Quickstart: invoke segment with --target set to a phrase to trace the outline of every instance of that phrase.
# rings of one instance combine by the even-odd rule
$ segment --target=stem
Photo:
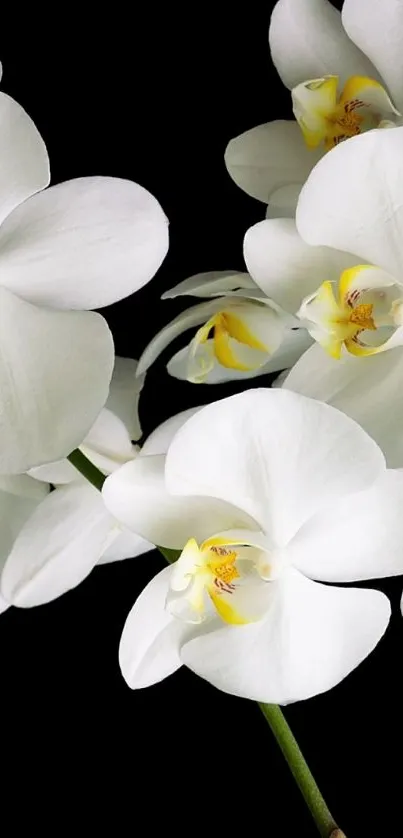
[[[106,478],[100,470],[95,466],[92,463],[79,449],[75,449],[67,458],[74,467],[96,488],[100,491]]]
[[[307,764],[300,748],[279,706],[271,704],[259,703],[260,708],[273,733],[309,809],[322,838],[345,838],[344,833],[341,832],[333,818],[314,778]]]
[[[318,787],[295,738],[280,708],[276,705],[259,703],[260,708],[268,723],[287,762],[297,784],[304,798],[322,838],[346,838],[335,822]],[[76,448],[67,458],[73,465],[96,489],[101,490],[106,478],[102,473],[80,450]],[[180,556],[180,551],[157,546],[157,548],[169,563],[173,563]]]

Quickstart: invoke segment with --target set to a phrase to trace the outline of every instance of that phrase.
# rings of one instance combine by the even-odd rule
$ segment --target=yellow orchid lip
[[[204,620],[208,614],[207,602],[210,601],[215,611],[225,623],[232,625],[245,625],[261,618],[260,614],[254,612],[250,602],[245,609],[244,591],[242,587],[249,578],[255,583],[259,580],[262,584],[270,578],[270,562],[261,560],[262,550],[249,540],[246,532],[243,542],[219,535],[208,539],[199,546],[194,538],[189,539],[173,568],[170,593],[167,598],[167,607],[171,614],[187,621],[196,623]],[[251,551],[246,558],[245,551]]]
[[[273,329],[273,319],[279,319],[274,310],[265,305],[255,301],[249,301],[230,306],[215,313],[196,333],[189,347],[188,362],[188,380],[198,383],[203,382],[216,363],[227,369],[231,369],[246,373],[259,369],[278,345],[277,329]],[[264,321],[265,328],[262,329],[262,317],[268,319]],[[270,338],[270,344],[266,337],[266,327]]]
[[[340,359],[343,346],[352,354],[358,356],[367,356],[376,354],[401,343],[403,339],[403,328],[400,332],[403,302],[397,295],[399,291],[394,279],[383,271],[371,265],[358,265],[344,271],[341,275],[336,296],[333,282],[324,281],[317,291],[304,301],[299,312],[299,317],[305,321],[309,332],[333,358]],[[365,332],[376,333],[383,326],[395,329],[394,335],[372,345],[365,342],[362,337]]]
[[[400,114],[395,108],[386,91],[376,80],[362,76],[353,76],[348,79],[339,96],[338,91],[339,79],[337,75],[330,75],[317,79],[309,80],[298,85],[292,90],[292,97],[294,114],[300,126],[306,143],[309,148],[317,148],[322,143],[327,151],[347,139],[374,128],[394,126]]]

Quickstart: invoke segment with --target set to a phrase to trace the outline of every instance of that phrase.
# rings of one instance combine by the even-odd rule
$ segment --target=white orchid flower
[[[157,201],[142,187],[125,180],[99,177],[79,178],[49,188],[49,160],[44,143],[31,119],[17,103],[4,93],[0,93],[0,152],[3,163],[0,175],[0,356],[0,473],[9,474],[23,472],[34,466],[65,456],[82,441],[106,401],[113,364],[113,342],[107,325],[99,314],[59,309],[86,309],[104,306],[134,292],[152,278],[165,255],[168,244],[167,220]]]
[[[311,333],[334,357],[339,357],[342,344],[355,355],[372,355],[403,344],[403,215],[401,209],[403,194],[403,170],[401,164],[403,149],[403,128],[397,128],[392,131],[371,132],[341,145],[320,162],[309,178],[300,196],[296,221],[299,232],[307,243],[356,253],[355,265],[341,274],[337,294],[327,280],[304,302],[299,315],[304,318]]]
[[[382,128],[400,124],[403,107],[403,9],[396,0],[345,0],[342,15],[326,0],[279,0],[273,11],[269,31],[269,41],[272,59],[284,84],[291,92],[295,121],[277,120],[258,126],[231,140],[227,148],[225,158],[228,171],[236,183],[249,194],[269,205],[268,216],[273,217],[294,215],[300,189],[315,164],[326,151],[342,141],[372,128]]]
[[[331,688],[360,663],[379,641],[389,620],[389,603],[378,591],[322,585],[315,580],[349,582],[403,572],[403,474],[386,470],[382,450],[354,421],[328,406],[283,390],[252,390],[205,407],[187,421],[173,438],[165,460],[157,456],[141,457],[114,472],[103,485],[105,504],[122,523],[155,543],[182,550],[179,561],[157,575],[139,597],[126,622],[120,645],[120,663],[125,679],[133,689],[156,683],[184,664],[222,690],[264,702],[283,703],[303,699]]]
[[[185,310],[158,332],[145,349],[139,361],[138,373],[143,374],[174,339],[185,331],[199,327],[187,346],[173,356],[167,366],[168,371],[172,376],[195,383],[221,383],[226,381],[253,377],[291,367],[310,344],[309,337],[298,321],[284,312],[259,289],[248,274],[226,271],[199,274],[189,278],[164,294],[164,299],[185,295],[197,296],[211,299],[195,305]]]
[[[249,272],[264,293],[284,309],[298,316],[311,335],[334,358],[340,359],[343,349],[358,356],[376,355],[403,343],[403,250],[400,237],[403,232],[403,221],[400,217],[399,202],[403,193],[403,173],[400,162],[403,151],[403,127],[393,131],[373,132],[343,144],[319,163],[304,185],[298,205],[296,223],[291,219],[268,219],[247,230],[244,243],[244,256]]]
[[[100,492],[84,479],[67,460],[32,470],[36,478],[27,475],[10,479],[28,481],[28,487],[37,487],[34,507],[28,508],[23,520],[19,508],[15,509],[16,522],[7,520],[8,506],[0,520],[0,536],[2,565],[0,609],[12,604],[21,607],[32,607],[52,600],[79,584],[96,565],[139,556],[154,548],[152,544],[122,526],[106,509]],[[132,444],[132,436],[141,433],[136,409],[142,381],[135,379],[136,361],[119,357],[116,364],[107,408],[102,411],[81,449],[92,462],[107,475],[125,463],[154,452],[161,453],[167,450],[170,441],[177,429],[195,410],[186,411],[165,422],[150,435],[142,450]],[[49,483],[57,484],[57,488],[48,495]],[[21,489],[27,492],[25,482]],[[12,525],[12,538],[8,529]]]

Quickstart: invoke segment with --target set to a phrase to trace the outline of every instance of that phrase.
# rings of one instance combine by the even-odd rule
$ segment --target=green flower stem
[[[259,703],[260,708],[273,733],[309,809],[322,838],[345,838],[344,834],[338,827],[332,816],[294,736],[279,706],[265,703]]]
[[[74,467],[96,488],[101,491],[106,478],[100,470],[82,453],[80,449],[75,449],[67,458]]]
[[[260,708],[268,723],[287,762],[295,780],[304,798],[322,838],[346,838],[335,822],[330,812],[307,764],[296,740],[280,708],[276,705],[259,703]],[[77,470],[97,489],[101,490],[106,477],[102,473],[80,450],[76,449],[69,455],[68,459]],[[173,563],[180,556],[180,551],[157,546],[157,548],[169,563]]]

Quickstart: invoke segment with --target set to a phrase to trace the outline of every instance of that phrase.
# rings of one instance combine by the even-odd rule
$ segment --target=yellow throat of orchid
[[[302,131],[306,143],[309,148],[316,148],[323,143],[327,151],[344,140],[374,128],[393,127],[400,116],[382,85],[373,79],[361,76],[351,76],[338,96],[339,76],[329,75],[322,78],[309,80],[295,87],[292,92],[293,110]]]
[[[170,590],[167,599],[167,608],[173,616],[190,623],[198,623],[204,620],[209,612],[208,603],[224,622],[233,625],[244,625],[262,618],[256,601],[250,595],[244,596],[248,591],[248,585],[264,584],[263,580],[270,579],[271,566],[266,553],[253,542],[234,540],[224,534],[213,536],[205,541],[199,546],[194,538],[189,539],[173,568]]]
[[[255,318],[259,307],[250,306],[249,311],[240,309],[239,315],[229,310],[220,311],[213,315],[197,332],[189,348],[188,367],[188,379],[194,382],[202,382],[217,362],[226,368],[246,372],[259,368],[265,361],[272,350],[254,331],[254,319],[251,313],[255,312]],[[270,311],[270,317],[275,316]]]
[[[359,356],[373,355],[400,344],[403,336],[403,331],[401,327],[403,302],[399,295],[403,290],[389,274],[371,265],[359,265],[345,270],[341,275],[336,296],[333,283],[325,280],[314,294],[305,299],[298,313],[310,333],[334,359],[340,359],[343,345],[352,354]],[[364,332],[377,333],[371,345],[363,341]],[[382,342],[378,331],[382,326],[388,329],[387,339]],[[394,330],[393,336],[388,335]]]

